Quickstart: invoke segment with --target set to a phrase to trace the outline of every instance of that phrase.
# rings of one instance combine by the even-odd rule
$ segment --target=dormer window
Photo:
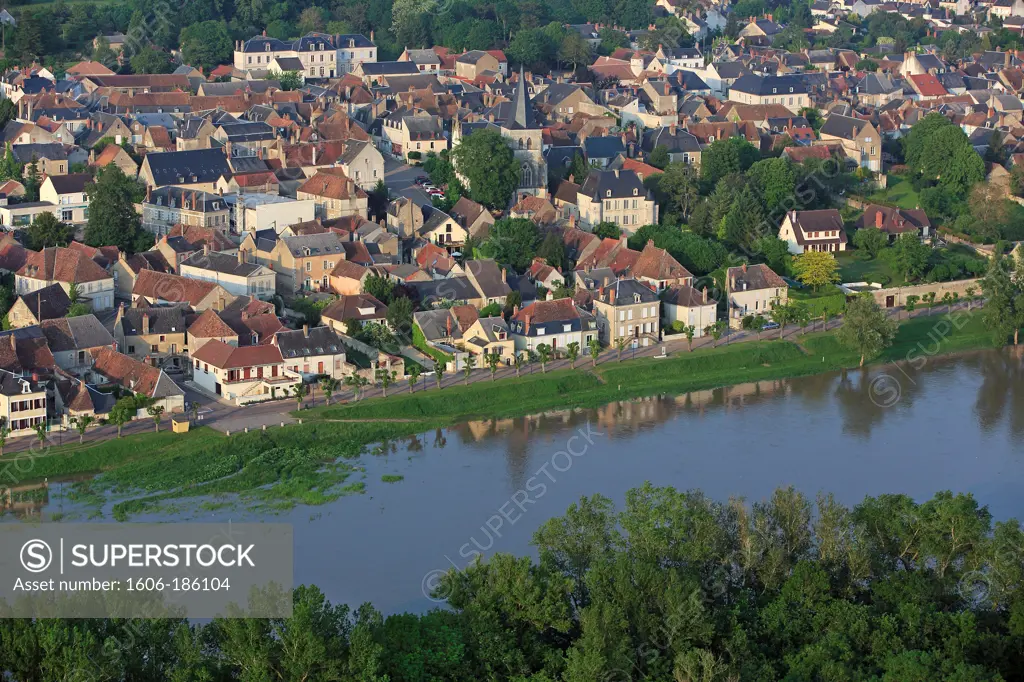
[[[606,190],[606,197],[611,197],[612,195],[612,194],[611,190]]]
[[[23,382],[22,385],[22,394],[27,394],[31,393],[31,386],[29,382]]]
[[[639,189],[635,188],[633,190],[633,195],[636,196],[638,195],[638,190]]]
[[[636,303],[640,303],[641,301],[641,296],[639,293],[635,293],[634,296],[634,302]]]
[[[265,43],[265,51],[270,51],[271,47],[269,42]]]

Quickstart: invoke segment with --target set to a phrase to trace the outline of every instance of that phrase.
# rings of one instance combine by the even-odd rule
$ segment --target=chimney
[[[1011,64],[1012,54],[1009,50],[1004,54],[1004,68],[1010,68]]]
[[[302,329],[304,338],[308,338],[309,336],[309,326],[308,324],[304,324]]]
[[[10,343],[12,351],[17,352],[17,347],[15,334],[11,333],[13,334],[10,334]]]
[[[237,253],[237,257],[239,265],[240,264],[244,264],[245,262],[245,252],[241,249],[239,249]]]
[[[146,201],[147,203],[151,203],[152,187],[151,185],[147,185],[146,194]]]
[[[568,178],[568,182],[574,184],[574,175],[572,174],[570,174]]]
[[[203,247],[203,255],[208,256],[210,252],[210,248],[208,243],[205,243]]]
[[[149,335],[150,325],[149,313],[144,312],[142,316],[142,335]]]
[[[734,291],[737,289],[736,284],[736,280],[735,276],[731,276],[733,277],[730,277],[730,285],[729,287],[730,291]]]
[[[605,293],[605,289],[603,286],[599,287],[598,296],[599,300],[603,300],[604,298]]]
[[[526,316],[525,314],[525,327],[524,332],[525,334],[529,334],[530,327],[531,317],[528,313]]]
[[[652,239],[649,239],[646,244],[645,247],[649,247],[653,248],[654,247],[654,243]]]
[[[703,295],[702,297],[705,304],[708,302],[708,296],[707,287],[704,287],[703,291]]]
[[[451,337],[452,333],[452,319],[450,313],[446,318],[446,335]]]
[[[883,224],[884,218],[883,214],[880,209],[876,214],[876,228],[881,228]]]
[[[507,271],[504,267],[501,270],[501,278],[503,282],[507,282]]]
[[[742,269],[743,273],[746,273],[747,271],[747,264],[745,261],[742,265]]]
[[[615,169],[614,172],[616,179],[618,179],[620,175],[619,170],[620,169]]]
[[[226,302],[225,300],[222,296],[218,301],[218,305],[217,309],[219,312],[223,312],[226,307]]]

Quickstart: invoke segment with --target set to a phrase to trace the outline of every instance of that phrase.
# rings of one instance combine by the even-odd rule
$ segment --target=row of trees
[[[826,493],[811,499],[788,487],[759,502],[717,501],[700,492],[645,485],[628,492],[621,508],[599,495],[579,499],[564,515],[546,521],[532,537],[537,559],[498,553],[442,578],[434,594],[449,606],[419,614],[383,615],[367,603],[354,610],[331,603],[315,586],[294,589],[292,618],[252,619],[219,618],[204,624],[183,619],[113,620],[7,619],[0,621],[0,667],[14,679],[30,682],[59,679],[184,680],[319,680],[404,682],[502,680],[521,682],[593,682],[597,680],[868,680],[993,682],[1019,680],[1024,661],[1024,532],[1017,521],[999,522],[973,496],[943,492],[920,502],[899,493],[868,498],[850,508]]]

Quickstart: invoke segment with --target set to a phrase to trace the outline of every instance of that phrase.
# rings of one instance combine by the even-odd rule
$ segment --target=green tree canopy
[[[129,254],[144,250],[153,244],[153,236],[142,228],[141,219],[135,208],[135,204],[143,199],[143,188],[135,179],[128,177],[116,165],[112,164],[98,170],[95,182],[87,186],[86,191],[89,198],[89,214],[85,232],[85,242],[91,246],[116,246]]]
[[[537,248],[541,240],[539,229],[533,221],[521,218],[505,218],[495,222],[490,228],[487,239],[481,247],[481,252],[485,257],[494,259],[501,264],[510,266],[517,270],[521,271],[528,267],[537,253]]]
[[[182,58],[186,63],[198,68],[209,70],[219,65],[231,62],[233,46],[231,37],[224,21],[216,20],[208,20],[182,28],[180,39]]]
[[[492,209],[503,210],[507,207],[519,184],[520,176],[520,167],[508,142],[495,130],[477,130],[464,138],[452,151],[451,155],[456,167],[469,183],[469,195],[471,199]]]
[[[893,320],[888,319],[885,312],[875,301],[871,294],[861,294],[847,304],[842,326],[836,333],[837,341],[860,355],[860,365],[864,364],[865,360],[876,356],[893,343],[899,325]]]
[[[27,243],[28,248],[37,251],[49,246],[65,246],[73,240],[76,228],[58,220],[54,213],[44,212],[37,215],[26,231]]]
[[[701,176],[706,186],[711,187],[715,186],[719,180],[728,174],[745,171],[761,158],[759,150],[741,137],[729,137],[729,138],[717,140],[704,150],[701,155]]]

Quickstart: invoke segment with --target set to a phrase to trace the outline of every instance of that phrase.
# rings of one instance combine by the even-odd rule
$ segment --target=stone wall
[[[907,297],[913,295],[921,297],[930,292],[936,292],[936,302],[940,301],[946,292],[957,293],[962,301],[966,296],[966,289],[972,285],[975,290],[975,296],[981,296],[981,287],[979,278],[954,281],[879,289],[870,292],[879,306],[892,308],[905,306]]]

